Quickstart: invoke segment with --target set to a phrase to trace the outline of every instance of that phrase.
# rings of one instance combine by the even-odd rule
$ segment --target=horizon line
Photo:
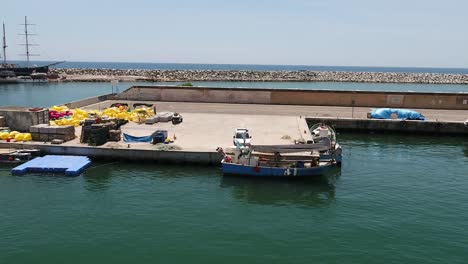
[[[264,66],[283,66],[306,67],[338,67],[361,68],[405,68],[428,69],[468,69],[468,67],[439,67],[417,66],[369,66],[347,65],[316,65],[294,64],[262,64],[236,63],[213,63],[181,62],[150,62],[136,61],[132,62],[126,61],[91,61],[73,60],[68,61],[64,61],[63,63],[71,63],[75,62],[82,63],[112,63],[135,64],[164,64],[187,65],[227,65]],[[55,60],[34,60],[29,63],[38,62],[57,62],[62,60],[53,61]],[[9,60],[6,62],[15,62],[26,63],[25,61],[19,60]]]

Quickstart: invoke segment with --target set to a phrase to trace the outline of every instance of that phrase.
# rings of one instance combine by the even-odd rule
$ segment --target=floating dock
[[[53,155],[49,155],[42,157],[38,157],[12,169],[12,175],[23,175],[29,172],[50,173],[63,173],[68,176],[77,176],[81,174],[91,163],[90,159],[85,156],[72,156]]]

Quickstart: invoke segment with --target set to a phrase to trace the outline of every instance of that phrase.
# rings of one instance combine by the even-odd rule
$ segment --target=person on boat
[[[282,159],[282,157],[280,153],[279,152],[275,152],[274,155],[273,159],[275,164],[275,166],[279,167],[279,163]]]
[[[311,162],[311,167],[317,167],[319,164],[318,159],[314,158],[313,158]]]

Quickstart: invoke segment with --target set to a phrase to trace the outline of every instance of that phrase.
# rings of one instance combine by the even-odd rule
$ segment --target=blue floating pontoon
[[[83,172],[85,168],[89,166],[91,162],[88,157],[84,156],[72,156],[50,155],[46,155],[48,156],[34,158],[34,159],[12,169],[12,175],[21,175],[25,174],[29,172],[52,173],[63,173],[68,176],[77,176]]]

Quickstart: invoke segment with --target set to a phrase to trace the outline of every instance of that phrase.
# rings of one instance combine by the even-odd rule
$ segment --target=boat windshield
[[[243,133],[236,133],[236,138],[239,139],[243,139],[245,137],[246,139],[249,138],[249,134],[247,133],[241,132]]]

